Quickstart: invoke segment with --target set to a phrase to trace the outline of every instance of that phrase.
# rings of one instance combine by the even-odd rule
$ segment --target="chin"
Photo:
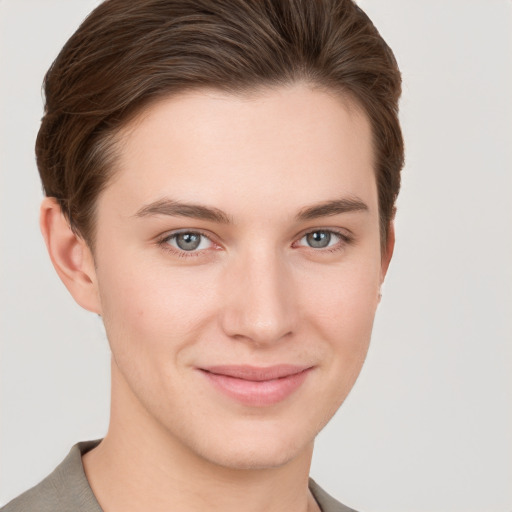
[[[304,428],[297,429],[290,425],[272,424],[267,424],[253,420],[248,422],[253,424],[232,425],[231,428],[221,429],[222,435],[215,435],[201,436],[196,443],[189,443],[189,447],[202,459],[221,467],[236,470],[261,470],[281,467],[298,458],[305,457],[311,457],[315,437],[318,429]]]
[[[215,453],[210,450],[203,455],[208,461],[214,464],[228,469],[239,470],[262,470],[276,468],[284,466],[302,455],[312,450],[312,442],[304,446],[294,446],[278,445],[274,442],[263,445],[251,443],[251,446],[238,446],[239,442]]]

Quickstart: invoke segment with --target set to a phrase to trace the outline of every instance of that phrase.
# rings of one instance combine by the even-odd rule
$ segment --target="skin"
[[[381,285],[391,257],[394,240],[392,226],[386,252],[381,254],[377,198],[370,129],[366,116],[348,100],[302,83],[238,96],[207,90],[184,93],[153,105],[122,131],[116,175],[97,200],[95,255],[81,238],[74,235],[53,199],[45,199],[41,211],[41,225],[52,261],[77,303],[103,317],[112,353],[112,407],[109,431],[101,445],[83,457],[85,472],[104,511],[216,510],[293,511],[317,509],[307,487],[314,438],[343,402],[358,376],[368,348]],[[302,384],[286,398],[271,405],[247,405],[223,394],[198,369],[228,363],[264,367],[289,363],[309,368]],[[178,230],[206,234],[195,251],[181,251],[174,236]],[[176,201],[222,210],[225,219],[202,218],[195,210],[175,210]],[[331,233],[328,247],[311,247],[311,232]],[[348,208],[312,212],[311,208],[341,199]]]

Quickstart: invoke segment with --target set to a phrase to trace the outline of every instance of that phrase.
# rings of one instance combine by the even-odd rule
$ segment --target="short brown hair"
[[[401,77],[394,55],[365,13],[350,0],[129,0],[106,0],[89,15],[65,45],[45,76],[44,85],[46,106],[36,143],[37,163],[46,195],[57,198],[73,229],[92,246],[94,241],[94,216],[96,200],[112,174],[115,161],[115,136],[125,124],[151,102],[176,92],[205,87],[238,93],[264,86],[277,86],[302,81],[345,94],[364,109],[372,125],[380,220],[381,242],[385,243],[400,185],[400,173],[404,158],[403,140],[398,119],[398,102],[401,92]]]

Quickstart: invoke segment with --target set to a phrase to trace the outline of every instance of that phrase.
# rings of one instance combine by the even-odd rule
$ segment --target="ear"
[[[43,200],[40,210],[40,228],[43,235],[50,258],[60,278],[77,303],[84,308],[101,315],[101,304],[99,298],[95,268],[92,252],[86,243],[81,237],[74,233],[55,198],[48,197]]]
[[[387,240],[385,248],[383,250],[381,257],[381,285],[384,280],[393,254],[395,243],[395,235],[394,222],[392,221],[389,223]]]

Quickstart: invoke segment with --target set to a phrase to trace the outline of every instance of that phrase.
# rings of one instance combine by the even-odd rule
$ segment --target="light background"
[[[407,152],[397,223],[397,246],[377,317],[371,349],[359,381],[339,413],[318,438],[312,470],[314,478],[341,501],[363,512],[512,512],[512,113],[512,2],[508,0],[360,0],[361,4],[396,53],[405,80],[401,109]],[[76,441],[97,438],[105,433],[108,419],[109,385],[108,347],[97,318],[76,306],[55,274],[46,255],[37,220],[41,192],[32,150],[42,111],[40,87],[44,73],[62,45],[97,0],[0,0],[0,378],[0,505],[49,474]]]

